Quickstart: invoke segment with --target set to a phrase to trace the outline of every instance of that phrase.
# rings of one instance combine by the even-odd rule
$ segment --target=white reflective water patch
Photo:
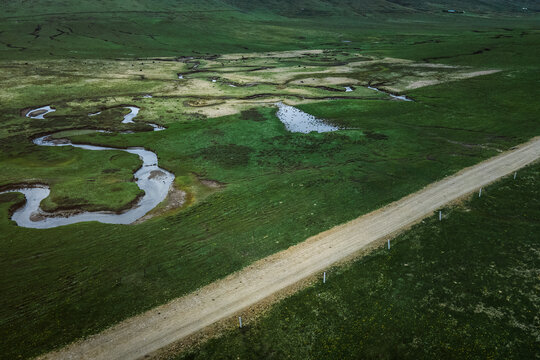
[[[321,133],[326,132],[330,132],[339,130],[337,126],[330,125],[319,119],[292,106],[286,105],[281,102],[277,104],[278,108],[278,112],[276,114],[280,121],[284,124],[288,131],[304,133],[317,132]]]
[[[31,110],[25,116],[34,119],[41,119],[41,120],[45,119],[45,115],[52,112],[56,111],[56,109],[55,109],[50,106],[46,106]],[[36,114],[35,115],[31,115],[34,114]],[[39,113],[37,114],[34,113]]]
[[[131,111],[129,114],[125,115],[123,120],[122,123],[131,123],[135,122],[133,120],[138,114],[140,109],[137,107],[131,106],[127,106],[129,107],[124,107],[131,110]]]
[[[162,131],[166,129],[166,128],[156,124],[149,123],[148,125],[150,125],[153,129],[153,131]]]

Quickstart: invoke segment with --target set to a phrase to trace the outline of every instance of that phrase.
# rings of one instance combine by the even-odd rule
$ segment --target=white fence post
[[[327,282],[326,281],[326,272],[323,272],[323,283]]]
[[[242,318],[241,317],[237,318],[239,319],[239,328],[242,328]]]
[[[442,211],[439,211],[439,221],[443,220],[442,219]]]

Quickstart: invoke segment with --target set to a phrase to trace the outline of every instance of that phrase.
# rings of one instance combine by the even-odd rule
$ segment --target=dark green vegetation
[[[384,359],[456,359],[534,359],[540,346],[538,316],[540,308],[538,275],[540,271],[540,164],[521,170],[517,179],[509,177],[486,188],[481,199],[475,196],[460,206],[444,209],[445,218],[441,223],[436,216],[427,219],[392,241],[391,251],[382,248],[349,265],[330,270],[326,284],[319,283],[280,302],[260,319],[240,330],[234,330],[178,357],[178,359]]]
[[[119,146],[144,146],[160,155],[160,165],[176,174],[176,185],[188,191],[191,205],[136,226],[119,226],[91,223],[46,230],[31,230],[16,227],[8,218],[9,209],[23,198],[15,194],[0,195],[0,322],[0,357],[10,359],[35,355],[97,331],[123,319],[188,292],[317,233],[407,195],[433,181],[498,153],[539,134],[537,92],[540,33],[532,15],[494,17],[490,7],[483,16],[443,15],[439,8],[429,12],[409,11],[364,18],[360,25],[356,18],[329,17],[328,22],[309,16],[294,19],[261,9],[253,13],[230,11],[171,13],[167,2],[141,2],[123,9],[143,12],[93,14],[92,2],[77,2],[77,14],[68,14],[61,2],[2,2],[9,11],[0,25],[0,41],[9,45],[0,54],[1,59],[22,59],[0,63],[4,89],[0,111],[0,185],[36,181],[50,183],[53,197],[42,205],[52,208],[73,205],[91,209],[124,207],[139,191],[129,180],[139,161],[133,156],[118,152],[95,152],[65,148],[36,148],[29,139],[44,132],[86,128],[150,130],[143,123],[154,122],[168,125],[167,131],[119,135],[100,134],[71,136],[72,140]],[[304,110],[356,130],[306,135],[288,133],[274,115],[275,109],[260,108],[225,117],[188,116],[176,108],[181,106],[176,98],[141,99],[139,95],[158,89],[184,69],[185,63],[172,63],[168,73],[134,79],[123,75],[140,72],[139,68],[112,70],[89,60],[73,60],[71,71],[62,59],[28,67],[21,78],[13,77],[27,61],[45,58],[84,58],[182,55],[239,51],[319,48],[359,49],[363,53],[487,69],[502,69],[501,73],[406,92],[418,102],[340,100],[301,105]],[[42,121],[20,117],[21,108],[44,105],[54,101],[59,109]],[[135,125],[120,125],[124,110],[112,107],[128,103],[143,107]],[[228,185],[218,191],[203,186],[199,179],[217,180]],[[89,118],[86,113],[106,108],[100,116]],[[57,30],[69,27],[74,32],[55,36]],[[382,65],[372,77],[376,78],[389,70]],[[148,16],[149,5],[164,13]],[[38,67],[43,77],[31,79]],[[31,15],[31,9],[51,15]]]
[[[153,0],[135,0],[113,1],[83,0],[75,3],[64,0],[1,0],[2,14],[0,25],[0,57],[21,59],[38,58],[99,58],[147,56],[151,57],[279,50],[320,47],[331,48],[342,45],[342,40],[355,40],[355,46],[363,46],[372,36],[401,34],[412,35],[422,31],[437,28],[444,22],[444,34],[467,28],[473,23],[482,31],[485,27],[512,28],[516,25],[514,17],[521,17],[519,28],[534,26],[535,17],[540,8],[536,0],[500,0],[480,1],[455,0],[439,1],[363,0],[349,1],[308,0],[304,1],[260,0]],[[443,14],[446,9],[466,10],[467,14]],[[489,17],[494,14],[502,15],[495,19]]]

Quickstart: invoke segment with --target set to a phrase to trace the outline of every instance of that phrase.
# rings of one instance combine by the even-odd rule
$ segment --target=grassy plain
[[[311,0],[296,2],[257,0],[185,0],[181,2],[169,0],[148,1],[142,0],[127,0],[120,2],[84,0],[78,2],[35,0],[3,1],[3,13],[0,24],[0,57],[6,59],[59,58],[126,58],[189,55],[203,55],[242,52],[328,48],[332,49],[344,45],[343,41],[351,40],[363,48],[379,37],[382,43],[393,43],[397,39],[404,41],[412,36],[426,36],[422,41],[432,41],[433,30],[441,36],[456,35],[463,30],[477,29],[526,28],[537,27],[538,2],[531,0],[493,0],[489,2],[460,0],[403,2],[380,0],[337,1]],[[441,13],[450,6],[468,13],[457,15]],[[527,7],[529,11],[522,11],[522,7]]]
[[[536,98],[540,34],[529,18],[475,19],[440,17],[429,22],[423,14],[418,28],[396,35],[421,15],[406,15],[393,22],[372,19],[367,29],[361,29],[351,20],[329,22],[320,27],[305,21],[276,23],[273,15],[274,22],[251,18],[263,24],[246,33],[243,21],[226,21],[231,28],[211,37],[207,30],[186,26],[186,37],[179,37],[176,32],[158,36],[175,40],[159,46],[148,36],[141,40],[128,33],[123,41],[90,40],[62,35],[56,40],[41,35],[28,50],[5,49],[1,55],[2,103],[0,138],[0,186],[29,181],[51,184],[51,197],[42,205],[48,209],[76,206],[87,209],[121,209],[136,197],[138,189],[130,180],[139,163],[135,156],[118,152],[94,152],[77,149],[35,147],[29,139],[43,133],[70,129],[149,130],[148,122],[167,125],[167,131],[126,134],[72,135],[71,140],[118,146],[144,146],[158,153],[160,165],[176,174],[176,186],[189,192],[187,206],[133,227],[90,223],[45,230],[18,229],[9,219],[9,209],[23,198],[16,194],[0,195],[0,271],[7,276],[0,277],[0,357],[8,359],[33,356],[100,330],[116,322],[188,292],[328,228],[351,219],[408,194],[429,183],[482,160],[538,134],[539,105]],[[406,91],[416,102],[386,101],[384,96],[361,88],[367,81],[387,82],[410,70],[407,66],[385,64],[343,74],[359,83],[354,93],[345,93],[293,84],[284,85],[264,71],[259,71],[268,81],[255,87],[232,88],[227,84],[252,81],[231,66],[227,74],[208,56],[197,65],[208,72],[191,72],[196,63],[151,60],[146,57],[197,55],[195,51],[211,53],[319,48],[331,49],[336,57],[314,65],[311,59],[281,59],[265,65],[286,68],[314,66],[322,70],[349,61],[353,53],[471,67],[471,71],[497,69],[499,73]],[[305,111],[351,129],[327,134],[289,134],[267,105],[276,97],[296,103]],[[36,18],[26,21],[14,18],[2,24],[0,40],[31,41],[15,34],[34,30]],[[53,16],[54,20],[66,25],[69,17],[84,34],[94,30],[98,38],[116,33],[105,26],[84,24],[79,16]],[[21,109],[53,103],[58,110],[42,121],[21,117]],[[142,109],[135,125],[120,125],[124,104],[138,105]],[[209,102],[234,103],[235,110],[216,117],[204,112]],[[216,180],[226,185],[218,190],[205,186],[201,179]],[[269,94],[260,105],[253,99],[237,99],[261,93]],[[194,86],[186,88],[176,73],[188,74]],[[329,100],[337,94],[350,97],[357,93],[364,99]],[[224,23],[224,13],[219,14],[204,26]],[[295,96],[298,91],[315,98],[305,102]],[[145,56],[143,60],[110,59],[116,57]],[[161,21],[147,28],[154,29],[166,29]],[[100,116],[88,117],[87,113],[103,110]],[[58,24],[42,26],[51,33]],[[137,22],[115,23],[128,28]],[[352,30],[339,36],[342,28]],[[145,25],[149,18],[138,18]]]
[[[540,230],[540,215],[539,188],[540,164],[535,164],[521,171],[516,181],[510,176],[484,189],[482,198],[475,196],[454,207],[443,209],[445,216],[442,222],[434,215],[392,241],[391,250],[381,248],[348,265],[329,269],[326,285],[320,282],[282,301],[255,322],[243,316],[245,327],[227,333],[177,357],[184,360],[207,359],[372,359],[494,358],[515,359],[533,359],[538,353],[539,340],[538,315],[540,304],[537,294],[540,290],[538,282],[540,241],[537,235]]]

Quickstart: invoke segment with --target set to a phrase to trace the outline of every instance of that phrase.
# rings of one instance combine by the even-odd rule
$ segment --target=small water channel
[[[368,90],[369,89],[386,94],[393,98],[397,100],[404,101],[411,101],[409,102],[415,101],[403,95],[396,95],[385,91],[377,88],[376,87],[368,86]]]
[[[141,166],[134,175],[135,181],[138,186],[144,193],[132,207],[120,213],[106,211],[96,212],[82,212],[69,215],[62,213],[46,213],[40,207],[41,202],[50,195],[49,186],[41,185],[33,187],[26,187],[5,191],[0,193],[13,192],[20,192],[26,197],[26,204],[15,211],[12,218],[20,227],[46,229],[80,222],[95,221],[112,224],[129,224],[134,222],[145,215],[165,199],[174,180],[175,175],[159,167],[157,154],[141,147],[132,147],[124,149],[84,144],[75,144],[66,139],[53,139],[54,133],[34,139],[33,143],[39,146],[69,146],[94,151],[103,151],[107,150],[122,151],[138,155],[142,162]],[[126,115],[121,123],[132,123],[134,118],[139,113],[139,107],[126,107],[132,110],[130,114]],[[156,132],[166,129],[156,124],[149,124]],[[96,132],[107,132],[102,130],[96,130]]]
[[[125,114],[123,121],[121,122],[125,124],[128,123],[134,123],[133,119],[137,116],[140,110],[140,108],[133,106],[127,106],[126,109],[130,109],[131,111],[126,116]]]
[[[43,120],[45,119],[45,115],[55,111],[57,110],[55,109],[50,106],[46,106],[42,107],[30,110],[25,116],[34,119],[39,119]]]

